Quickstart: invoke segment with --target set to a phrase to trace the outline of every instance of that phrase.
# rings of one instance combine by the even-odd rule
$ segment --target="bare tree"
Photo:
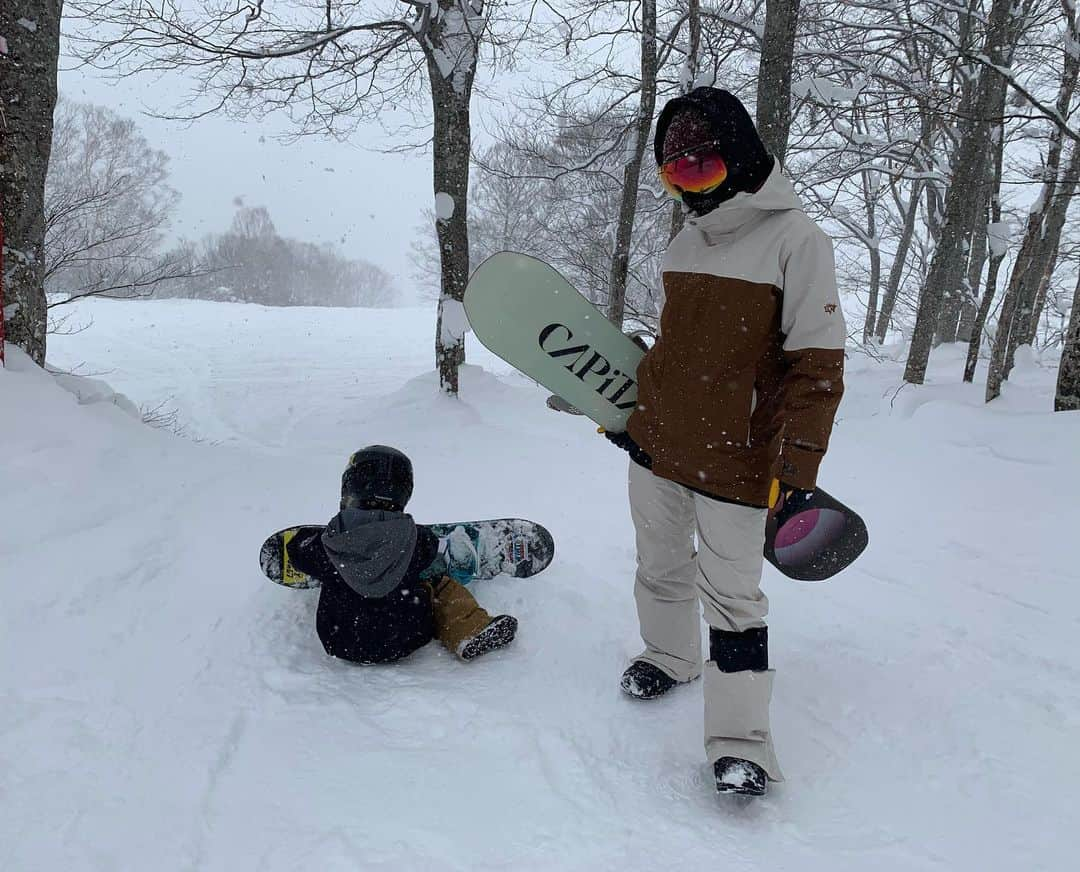
[[[977,183],[963,195],[955,190],[952,218],[948,209],[953,170],[965,163],[957,159],[976,113],[978,86],[984,70],[996,77],[1001,100],[987,119],[993,136],[1002,135],[1005,142],[1030,142],[1030,130],[1042,119],[1051,121],[1066,139],[1076,135],[1067,116],[1046,97],[1048,80],[1057,78],[1060,54],[1052,45],[1060,39],[1058,0],[1021,0],[1009,13],[1009,66],[986,52],[986,34],[994,6],[990,0],[917,0],[900,4],[887,0],[860,0],[856,3],[804,4],[794,59],[796,97],[788,160],[797,185],[821,211],[825,223],[838,222],[851,232],[837,239],[841,261],[854,241],[866,246],[866,191],[879,190],[886,195],[873,205],[883,261],[893,252],[876,316],[878,338],[883,341],[891,324],[907,330],[913,303],[921,303],[914,363],[936,342],[971,335],[978,312],[976,295],[987,262],[987,190],[990,184],[989,148],[975,155],[984,168],[966,167]],[[945,250],[951,250],[950,279],[939,300],[917,293],[917,286],[930,287],[928,266],[942,268]],[[846,258],[873,281],[876,274],[872,258],[854,254]],[[853,183],[869,172],[881,173],[889,182],[883,188]],[[863,124],[846,118],[847,107],[857,103],[864,108]],[[1029,180],[1008,178],[1009,192]],[[1014,102],[1007,110],[1003,101],[1010,88]],[[871,286],[867,314],[868,323],[875,297]],[[1035,297],[1034,313],[1039,311],[1042,294]],[[862,203],[858,211],[851,206],[852,198]],[[1059,0],[1070,9],[1072,0]]]
[[[551,138],[539,135],[537,143],[515,142],[527,154],[548,157],[546,176],[555,185],[571,179],[590,188],[585,198],[574,197],[583,212],[570,222],[597,228],[608,242],[595,246],[591,261],[575,264],[587,281],[582,290],[606,309],[610,319],[620,324],[628,314],[636,316],[628,302],[647,271],[652,272],[653,254],[681,227],[682,213],[677,207],[668,213],[668,202],[645,161],[657,100],[666,95],[684,93],[696,84],[715,81],[722,65],[749,44],[756,62],[760,43],[759,29],[751,20],[757,4],[738,0],[723,7],[707,7],[696,0],[681,0],[661,10],[654,0],[623,4],[582,0],[553,7],[560,21],[552,31],[548,46],[563,53],[568,74],[566,81],[531,93],[530,130],[555,129],[554,141],[564,147],[550,149]],[[748,90],[755,79],[734,65],[725,70],[724,86],[733,91]],[[657,208],[670,216],[660,241],[639,232],[639,226],[654,227]],[[592,190],[595,182],[617,192],[611,213],[596,210],[603,192]],[[601,250],[607,250],[602,293],[592,290]],[[635,250],[640,240],[647,240],[647,254]],[[589,150],[576,147],[587,140],[593,143]],[[598,131],[607,131],[600,142],[593,135]]]
[[[560,125],[552,131],[543,129],[527,114],[504,126],[510,132],[502,144],[479,154],[479,171],[473,175],[470,233],[477,260],[502,247],[510,247],[543,259],[561,271],[578,290],[600,309],[608,308],[616,220],[623,194],[624,157],[634,134],[634,111],[606,111],[603,102],[591,110],[574,102],[572,106],[558,104],[545,120]],[[653,321],[660,260],[671,230],[667,197],[659,193],[652,165],[642,166],[628,255],[624,316],[639,325]],[[422,242],[415,246],[420,264],[431,262]]]
[[[658,62],[657,55],[657,24],[655,0],[640,0],[641,23],[639,99],[631,144],[623,171],[622,190],[615,230],[615,242],[611,265],[609,289],[608,318],[621,328],[625,315],[626,288],[630,256],[630,246],[637,209],[638,193],[644,156],[649,145],[656,100]]]
[[[1073,298],[1071,315],[1068,328],[1064,338],[1064,345],[1056,387],[1055,402],[1055,411],[1080,411],[1080,274],[1078,278]]]
[[[958,304],[959,312],[954,323],[950,318],[943,318],[939,326],[938,342],[962,341],[970,343],[977,314],[982,276],[989,255],[989,226],[991,222],[991,200],[997,196],[998,186],[991,182],[985,186],[986,201],[975,204],[978,211],[973,223],[972,237],[969,245],[967,274]],[[993,157],[987,163],[986,172],[993,172]]]
[[[686,94],[697,85],[701,67],[702,20],[700,0],[688,0],[686,16],[686,23],[688,35],[683,66],[678,79],[680,93]],[[684,226],[686,210],[681,200],[674,199],[672,203],[671,220],[669,238],[673,239]]]
[[[863,321],[864,343],[875,333],[883,342],[898,302],[908,303],[904,285],[920,275],[921,268],[910,264],[912,252],[918,253],[935,215],[926,209],[927,223],[918,224],[921,201],[934,202],[944,175],[940,162],[947,116],[955,97],[945,85],[950,60],[956,57],[936,31],[949,29],[951,9],[935,3],[879,3],[870,0],[856,4],[811,4],[800,9],[799,40],[793,54],[794,81],[791,87],[795,100],[786,153],[787,168],[801,193],[827,225],[839,224],[846,232],[837,235],[838,255],[852,265],[854,281],[866,288],[867,307]],[[856,242],[865,252],[845,252]],[[892,254],[885,280],[886,259]]]
[[[875,335],[878,343],[884,343],[892,318],[912,243],[915,236],[922,186],[918,180],[911,185],[910,195],[906,204],[900,203],[900,196],[894,183],[893,193],[902,209],[903,223],[890,269],[876,324]]]
[[[1055,179],[1054,194],[1047,206],[1039,205],[1029,215],[1028,232],[1018,253],[1000,316],[991,361],[986,393],[987,403],[1000,395],[1001,385],[1011,372],[1016,349],[1022,342],[1031,342],[1037,322],[1034,314],[1038,295],[1044,294],[1052,275],[1067,211],[1080,176],[1080,145],[1074,145],[1071,159],[1061,179]]]
[[[204,101],[195,116],[227,107],[232,111],[263,113],[280,109],[291,113],[301,132],[339,133],[354,126],[362,118],[415,94],[425,78],[433,115],[433,177],[441,266],[441,290],[435,340],[436,363],[444,392],[457,394],[459,365],[465,360],[461,301],[468,276],[469,250],[467,211],[471,138],[470,103],[481,45],[488,38],[491,8],[499,4],[482,0],[404,0],[400,2],[360,3],[355,0],[302,0],[293,3],[264,0],[238,5],[230,0],[166,0],[154,5],[135,0],[75,0],[91,25],[82,32],[83,53],[91,62],[132,72],[180,68],[196,72]]]
[[[1002,116],[1008,81],[997,69],[1009,67],[1031,0],[1023,0],[1025,7],[1014,10],[1014,0],[993,0],[982,51],[989,63],[982,67],[971,106],[952,165],[952,177],[945,203],[945,212],[932,263],[921,293],[917,318],[904,377],[906,382],[918,384],[923,382],[945,294],[959,288],[964,272],[966,243],[970,238],[975,215],[971,202],[983,202],[982,190],[986,183],[985,156],[991,149],[991,126]]]
[[[60,99],[55,110],[52,149],[46,185],[45,208],[46,287],[50,294],[67,295],[50,303],[51,307],[89,296],[149,296],[160,282],[182,276],[188,266],[160,255],[159,247],[179,196],[168,184],[168,159],[164,152],[151,148],[132,122],[103,107]]]
[[[986,181],[992,159],[992,151],[977,155],[982,164],[983,184],[976,188],[969,203],[970,214],[964,225],[970,228],[967,232],[967,266],[964,279],[957,287],[944,287],[933,345],[956,341],[962,309],[971,308],[973,301],[970,283],[973,262],[982,266],[978,249],[985,246],[985,213],[989,196],[989,185]],[[980,78],[965,64],[976,46],[978,38],[977,17],[981,9],[981,0],[964,0],[956,5],[956,21],[955,38],[958,50],[951,59],[947,87],[958,96],[958,106],[962,108],[972,104]],[[960,139],[968,132],[973,119],[963,116],[956,132]],[[1003,124],[992,128],[1002,139]]]
[[[795,38],[798,22],[800,0],[766,0],[766,13],[763,31],[757,89],[757,127],[765,145],[783,166],[785,161],[791,117],[791,86]]]
[[[469,235],[470,271],[493,254],[502,251],[524,252],[557,265],[570,243],[561,238],[560,223],[554,213],[566,204],[554,202],[550,194],[551,182],[544,177],[544,162],[507,143],[500,143],[479,151],[474,157],[469,192]],[[412,244],[413,258],[413,277],[423,290],[438,285],[440,276],[439,247],[434,214],[428,213]]]
[[[4,220],[3,283],[6,295],[3,316],[7,340],[23,348],[40,365],[44,365],[46,353],[45,232],[44,202],[46,175],[50,156],[53,111],[57,95],[56,85],[62,0],[4,0],[0,7],[0,188],[0,205]]]
[[[1039,298],[1044,295],[1054,268],[1066,215],[1074,190],[1080,178],[1080,142],[1074,142],[1072,159],[1069,166],[1061,169],[1067,129],[1063,124],[1053,124],[1048,141],[1046,159],[1041,172],[1042,189],[1028,215],[1026,226],[1003,303],[988,376],[986,398],[988,402],[999,396],[1001,383],[1010,374],[1016,348],[1022,343],[1032,341],[1038,321]],[[1080,36],[1075,6],[1063,1],[1062,8],[1065,27],[1063,36],[1061,77],[1054,108],[1059,119],[1067,119],[1080,74]]]
[[[246,207],[238,210],[228,232],[206,236],[199,247],[184,242],[170,257],[177,262],[197,262],[201,267],[197,273],[163,284],[157,295],[225,301],[249,302],[272,306],[390,306],[396,302],[397,294],[393,281],[382,269],[365,261],[347,259],[330,243],[319,245],[280,236],[266,207]]]
[[[996,296],[999,271],[1008,250],[1007,226],[1002,222],[1001,187],[1003,171],[1004,137],[995,146],[993,176],[991,181],[989,223],[986,228],[986,243],[989,255],[989,263],[985,289],[979,302],[974,321],[972,325],[963,379],[968,383],[973,381],[978,362],[982,340],[990,310]],[[982,251],[973,254],[973,262],[968,274],[968,285],[971,292],[976,293],[978,289],[978,277],[981,272]]]

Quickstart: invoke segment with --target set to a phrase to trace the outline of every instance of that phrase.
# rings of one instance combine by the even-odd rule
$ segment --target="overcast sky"
[[[378,123],[362,124],[346,143],[313,136],[283,144],[277,136],[290,129],[286,118],[274,118],[265,122],[232,120],[222,115],[187,125],[147,117],[146,112],[172,110],[183,95],[183,83],[155,81],[152,77],[116,81],[94,70],[63,70],[60,75],[60,92],[71,99],[101,104],[136,120],[150,143],[171,157],[171,185],[183,195],[174,226],[175,235],[195,238],[227,228],[239,201],[248,206],[266,205],[280,233],[306,241],[339,243],[345,255],[367,259],[394,275],[406,295],[415,292],[409,259],[410,244],[423,220],[422,210],[433,208],[431,163],[428,153],[386,154],[378,150],[394,144]]]

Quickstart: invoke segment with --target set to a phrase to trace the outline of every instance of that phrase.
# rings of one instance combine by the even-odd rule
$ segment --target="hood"
[[[329,522],[321,540],[325,551],[344,581],[357,593],[366,597],[382,597],[389,593],[404,580],[416,546],[418,535],[417,527],[411,516],[401,513],[376,510],[344,509]]]
[[[687,218],[686,224],[702,233],[710,244],[720,237],[736,232],[745,225],[756,222],[775,212],[804,209],[791,183],[776,163],[763,185],[758,191],[751,193],[743,192],[720,204],[703,216]]]
[[[657,118],[654,142],[654,152],[657,165],[662,163],[665,150],[664,142],[673,119],[682,111],[689,110],[705,118],[710,137],[714,140],[727,165],[728,175],[724,182],[707,193],[684,193],[682,199],[692,213],[703,215],[739,193],[759,189],[776,163],[764,144],[754,123],[745,107],[735,95],[725,90],[711,87],[700,87],[668,101]]]

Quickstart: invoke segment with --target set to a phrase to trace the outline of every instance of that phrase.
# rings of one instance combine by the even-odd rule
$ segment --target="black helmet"
[[[341,508],[383,509],[393,511],[402,511],[410,498],[413,490],[413,471],[411,461],[404,453],[391,447],[380,445],[370,445],[352,454],[342,478],[341,497]]]

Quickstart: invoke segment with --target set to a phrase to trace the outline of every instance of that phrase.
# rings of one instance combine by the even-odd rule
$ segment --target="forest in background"
[[[268,2],[237,6],[218,0],[159,4],[70,0],[64,5],[66,50],[80,61],[126,77],[172,70],[194,74],[190,116],[222,111],[240,117],[285,113],[299,134],[341,135],[387,108],[408,105],[430,129],[435,201],[430,230],[417,238],[417,269],[439,288],[434,354],[444,391],[456,393],[464,334],[441,328],[442,313],[459,304],[471,266],[490,251],[511,247],[538,255],[557,267],[617,323],[654,319],[659,256],[685,216],[662,195],[651,162],[652,123],[664,100],[702,84],[726,87],[750,105],[766,143],[783,164],[809,211],[836,239],[843,289],[859,301],[860,323],[852,324],[852,348],[871,354],[891,337],[907,340],[906,382],[921,384],[932,347],[960,340],[970,347],[962,378],[972,381],[983,362],[988,402],[998,395],[1021,345],[1061,351],[1057,409],[1080,409],[1080,242],[1073,200],[1080,172],[1080,134],[1075,120],[1080,51],[1075,0],[950,0],[826,2],[766,0],[528,3],[473,0]],[[42,220],[48,153],[27,144],[51,138],[56,66],[60,55],[60,3],[46,4],[56,15],[30,15],[42,5],[16,0],[0,12],[0,68],[8,131],[0,150],[5,201],[7,285],[17,305],[4,313],[10,337],[44,360],[46,313]],[[208,293],[220,299],[250,299],[251,288],[288,304],[292,291],[267,288],[267,268],[246,258],[231,267],[244,289],[219,278],[211,253],[233,261],[242,242],[254,257],[290,253],[273,274],[318,276],[333,297],[338,275],[351,287],[358,279],[328,251],[276,241],[269,216],[241,212],[231,231],[214,240],[187,244],[151,268],[185,274],[167,277],[175,293]],[[498,142],[475,143],[471,113],[489,88],[522,67],[539,72],[501,104]],[[134,286],[149,278],[135,269]]]

